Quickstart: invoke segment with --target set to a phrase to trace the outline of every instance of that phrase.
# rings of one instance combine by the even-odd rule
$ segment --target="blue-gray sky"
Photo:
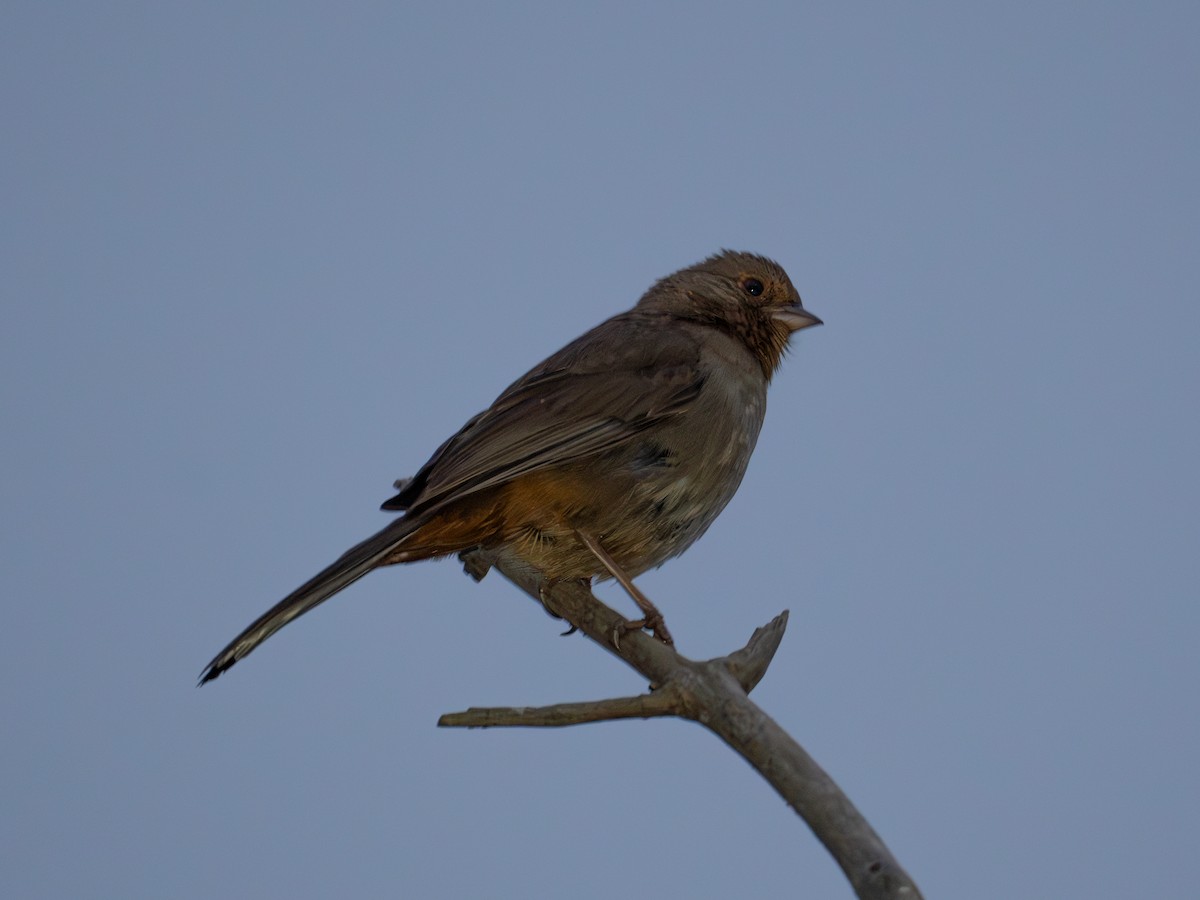
[[[636,693],[640,680],[496,577],[474,586],[451,561],[377,572],[280,634],[213,686],[194,689],[200,667],[253,617],[386,519],[376,505],[451,432],[530,365],[635,299],[656,278],[725,246],[777,257],[826,327],[805,332],[773,384],[768,420],[740,495],[690,553],[641,579],[689,656],[723,654],[785,607],[793,612],[788,637],[755,697],[840,781],[930,897],[1179,898],[1194,890],[1200,553],[1200,366],[1200,127],[1195,4],[452,4],[6,4],[0,20],[3,327],[0,331],[0,556],[5,574],[0,894],[13,897],[454,897],[851,896],[841,874],[807,830],[747,766],[700,727],[674,722],[604,724],[562,731],[438,731],[437,715],[471,705],[544,703]]]

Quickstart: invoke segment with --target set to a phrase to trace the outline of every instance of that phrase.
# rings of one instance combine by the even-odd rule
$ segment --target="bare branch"
[[[756,629],[746,646],[725,658],[726,665],[747,693],[751,692],[764,675],[781,643],[788,619],[788,611],[785,610],[768,624]]]
[[[566,703],[543,707],[510,707],[470,708],[463,712],[446,714],[439,718],[438,725],[444,727],[498,727],[502,726],[557,727],[626,718],[647,718],[679,715],[680,704],[674,690],[667,688],[647,695],[576,703]]]
[[[800,745],[750,699],[747,692],[761,680],[782,638],[787,619],[786,612],[755,632],[747,646],[725,657],[698,663],[683,657],[664,644],[639,631],[622,635],[619,646],[612,639],[626,620],[598,600],[584,584],[565,582],[549,585],[527,568],[507,567],[480,551],[462,555],[467,572],[480,579],[492,565],[554,614],[560,616],[650,680],[655,689],[644,699],[658,715],[673,714],[698,722],[715,733],[754,767],[804,820],[842,868],[859,898],[874,900],[921,900],[919,889],[847,797]],[[637,697],[551,707],[521,713],[515,710],[476,710],[454,716],[493,716],[499,721],[445,721],[441,724],[570,724],[548,720],[566,709],[566,716],[592,714],[578,722],[629,716],[600,715],[604,711],[633,709]],[[671,713],[658,711],[660,702],[672,705]],[[517,722],[522,714],[541,721]]]
[[[671,716],[688,717],[683,701],[674,681],[669,681],[661,688],[645,695],[585,702],[559,704],[543,707],[474,707],[462,712],[445,714],[437,720],[439,727],[560,727],[606,720]],[[746,646],[725,657],[710,660],[709,664],[724,665],[748,693],[765,673],[786,628],[787,615],[786,611],[764,627],[756,630]]]

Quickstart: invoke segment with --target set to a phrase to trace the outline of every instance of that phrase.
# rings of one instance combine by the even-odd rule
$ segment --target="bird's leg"
[[[576,536],[597,558],[612,576],[625,590],[643,613],[644,617],[640,620],[626,622],[623,627],[614,631],[613,638],[614,643],[619,649],[619,638],[622,631],[626,632],[647,629],[662,642],[670,646],[674,644],[661,613],[593,536],[579,529],[575,529]]]

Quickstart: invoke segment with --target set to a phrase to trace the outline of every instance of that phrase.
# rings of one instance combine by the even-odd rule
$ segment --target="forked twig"
[[[744,647],[724,657],[703,661],[687,660],[665,644],[641,632],[626,633],[617,647],[611,638],[626,621],[579,583],[564,582],[549,586],[528,569],[512,570],[480,551],[464,554],[463,561],[468,573],[479,579],[493,566],[532,597],[650,680],[652,689],[647,695],[533,708],[523,707],[477,708],[442,716],[438,725],[464,727],[519,726],[555,727],[620,718],[674,716],[696,721],[715,733],[754,767],[801,817],[844,870],[858,898],[920,900],[920,891],[867,822],[841,790],[796,741],[747,696],[764,675],[782,639],[787,621],[786,611],[755,632]]]

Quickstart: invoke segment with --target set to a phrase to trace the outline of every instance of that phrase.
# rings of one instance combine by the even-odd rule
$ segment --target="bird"
[[[546,586],[566,580],[617,580],[643,612],[643,618],[625,623],[672,644],[663,616],[632,580],[685,551],[706,531],[740,486],[765,416],[767,389],[796,331],[824,323],[804,305],[783,267],[755,253],[724,250],[655,282],[631,309],[607,319],[531,369],[445,442],[412,477],[394,482],[397,492],[381,509],[403,514],[349,550],[254,621],[204,667],[200,685],[217,678],[284,626],[379,567],[483,550],[495,563],[535,571]]]

